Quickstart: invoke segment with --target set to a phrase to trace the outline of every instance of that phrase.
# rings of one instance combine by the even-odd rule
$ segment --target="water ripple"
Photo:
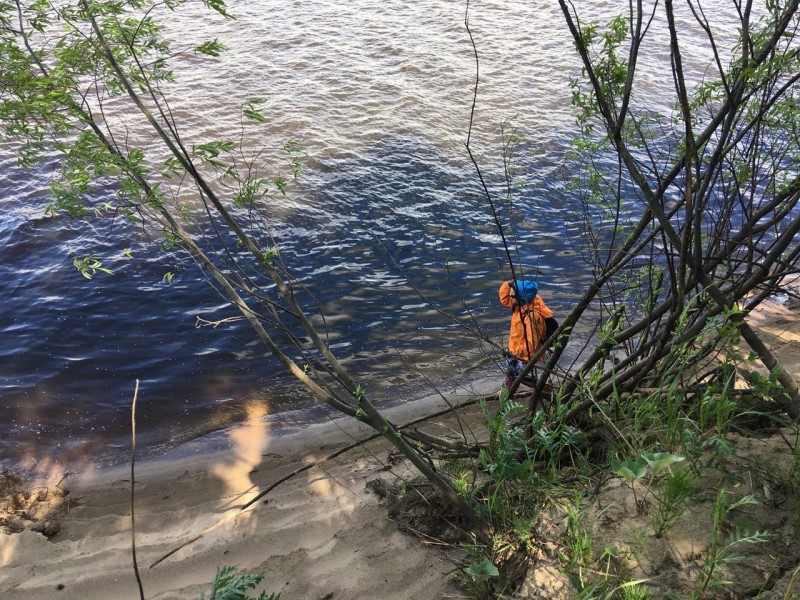
[[[263,148],[265,161],[276,168],[283,164],[282,143],[294,139],[305,151],[303,176],[287,197],[276,198],[266,214],[271,232],[293,276],[312,292],[301,300],[326,314],[332,347],[370,384],[370,393],[387,401],[413,392],[410,363],[431,377],[459,376],[479,361],[474,340],[439,311],[476,319],[489,337],[502,344],[507,316],[495,300],[505,255],[491,212],[464,147],[474,86],[474,55],[463,25],[463,4],[441,0],[423,3],[233,0],[234,22],[211,16],[199,22],[192,6],[179,8],[166,22],[176,50],[218,37],[231,47],[218,61],[185,52],[175,58],[176,85],[167,90],[185,140],[240,139],[239,107],[247,98],[262,97],[267,121],[253,136],[244,135],[244,154]],[[50,167],[27,174],[15,166],[12,148],[0,145],[0,301],[0,391],[0,455],[34,460],[48,454],[94,454],[113,461],[126,433],[134,379],[141,379],[141,447],[160,450],[236,421],[251,401],[266,405],[269,418],[293,423],[321,417],[241,321],[215,328],[196,326],[196,319],[221,320],[235,315],[184,257],[160,251],[157,234],[106,219],[84,222],[45,218]],[[470,23],[481,58],[481,78],[471,144],[508,231],[528,272],[537,271],[549,304],[565,314],[580,288],[582,266],[574,249],[581,231],[565,192],[569,176],[563,159],[574,131],[567,78],[579,70],[555,3],[489,0],[474,4]],[[500,125],[510,122],[527,136],[517,160],[527,185],[515,191],[511,208],[505,202]],[[72,256],[100,256],[115,274],[84,280],[72,266]],[[664,82],[654,78],[642,103],[658,99]],[[168,271],[175,274],[172,286],[162,280]]]

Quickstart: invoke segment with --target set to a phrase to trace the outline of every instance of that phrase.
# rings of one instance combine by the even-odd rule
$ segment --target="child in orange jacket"
[[[538,285],[536,281],[522,280],[503,282],[499,290],[499,296],[501,303],[512,310],[511,324],[508,343],[508,349],[512,356],[508,358],[507,387],[510,387],[532,356],[540,349],[541,345],[559,327],[552,312],[538,294]],[[533,380],[522,380],[530,386]]]

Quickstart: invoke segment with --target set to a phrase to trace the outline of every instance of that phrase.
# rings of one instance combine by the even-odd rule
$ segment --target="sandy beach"
[[[202,590],[208,590],[218,566],[234,565],[248,572],[262,571],[267,575],[256,591],[281,594],[281,598],[385,598],[389,599],[461,597],[449,574],[455,567],[441,548],[400,531],[365,483],[376,478],[413,477],[402,461],[395,465],[388,462],[389,445],[380,438],[287,480],[245,511],[239,507],[283,476],[371,433],[366,427],[345,420],[313,426],[293,436],[272,438],[261,419],[256,418],[225,431],[230,449],[206,454],[200,448],[178,449],[157,461],[136,464],[135,511],[137,556],[146,599],[198,599]],[[68,491],[58,533],[49,538],[32,530],[0,535],[0,587],[3,599],[60,598],[139,598],[131,556],[130,464],[107,470],[89,469],[66,478],[63,485]],[[446,406],[441,399],[429,398],[393,410],[392,418],[398,423]],[[450,400],[457,403],[477,393],[488,393],[489,388],[454,394]],[[202,533],[202,537],[152,567],[152,563]],[[56,471],[42,485],[51,487],[64,476]]]

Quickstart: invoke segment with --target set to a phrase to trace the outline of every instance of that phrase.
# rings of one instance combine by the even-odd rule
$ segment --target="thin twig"
[[[139,384],[139,380],[137,379],[132,403],[131,414],[131,431],[132,439],[131,462],[131,491],[130,496],[131,518],[131,550],[133,566],[141,600],[145,600],[145,596],[137,562],[135,538],[135,464],[136,442],[136,426],[135,415]]]

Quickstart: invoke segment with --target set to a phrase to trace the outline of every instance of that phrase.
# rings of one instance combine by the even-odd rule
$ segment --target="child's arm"
[[[516,296],[512,287],[509,281],[504,281],[501,285],[499,291],[499,298],[501,303],[505,306],[509,308],[513,308],[516,304]]]

